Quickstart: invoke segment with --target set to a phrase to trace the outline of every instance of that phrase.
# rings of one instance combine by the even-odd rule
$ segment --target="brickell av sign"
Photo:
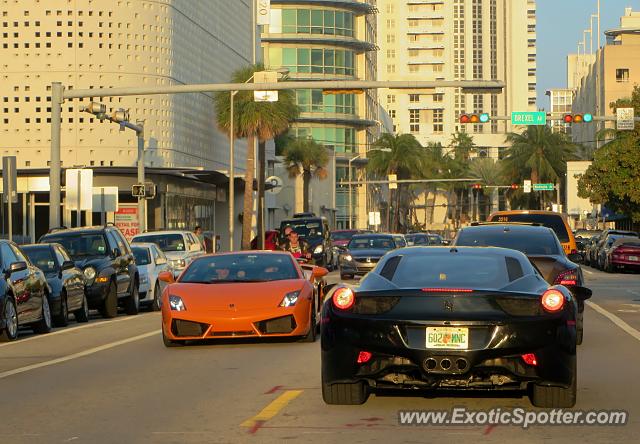
[[[511,112],[511,125],[546,125],[546,112]]]

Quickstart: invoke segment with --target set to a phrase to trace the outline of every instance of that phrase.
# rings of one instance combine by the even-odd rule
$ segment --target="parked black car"
[[[51,329],[52,323],[48,297],[51,292],[43,272],[32,264],[22,251],[13,242],[6,240],[0,240],[0,264],[2,271],[2,279],[0,279],[0,342],[14,341],[18,335],[18,327],[29,326],[38,334],[48,333]]]
[[[294,215],[294,219],[282,220],[280,227],[280,233],[284,233],[284,229],[289,226],[303,239],[309,243],[315,265],[326,267],[330,267],[333,263],[333,251],[328,222],[326,218],[316,216],[312,213],[300,213]],[[281,238],[280,245],[284,244],[287,239]]]
[[[90,309],[98,309],[102,316],[106,318],[111,318],[117,315],[118,304],[124,308],[127,314],[133,315],[139,313],[139,275],[129,243],[115,226],[85,227],[69,229],[65,228],[55,229],[40,238],[39,243],[59,243],[68,251],[76,266],[83,270],[85,281],[85,292]]]
[[[85,296],[85,281],[83,273],[76,265],[62,245],[56,244],[34,244],[21,247],[29,259],[29,260],[44,273],[50,288],[49,303],[54,325],[63,327],[67,325],[69,320],[69,313],[73,313],[77,322],[89,322],[89,312],[88,303]]]

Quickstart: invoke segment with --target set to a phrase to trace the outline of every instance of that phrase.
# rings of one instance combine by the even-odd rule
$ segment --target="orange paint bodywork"
[[[168,339],[176,341],[189,340],[202,340],[226,338],[273,337],[288,337],[305,336],[311,327],[312,309],[316,310],[315,320],[319,319],[318,312],[321,300],[315,289],[311,278],[307,279],[298,266],[299,279],[265,282],[200,284],[196,283],[174,283],[167,286],[162,294],[162,327],[164,334]],[[187,310],[181,311],[170,310],[169,295],[180,296]],[[280,304],[287,293],[300,291],[296,304],[291,307],[281,307]],[[280,327],[274,332],[272,326],[276,324]],[[178,328],[187,324],[187,329]]]

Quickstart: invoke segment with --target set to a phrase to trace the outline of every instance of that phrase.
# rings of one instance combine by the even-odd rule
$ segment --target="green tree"
[[[326,148],[312,139],[296,138],[289,141],[283,150],[284,162],[290,178],[295,178],[302,174],[303,184],[304,213],[310,211],[309,206],[310,184],[312,177],[316,177],[320,179],[324,179],[329,175],[326,167],[329,161],[329,156]]]
[[[549,126],[544,125],[540,126],[528,126],[526,130],[520,134],[516,133],[507,134],[507,141],[510,145],[503,163],[505,178],[509,179],[514,183],[520,183],[526,179],[530,179],[533,183],[548,182],[561,183],[566,170],[566,161],[576,158],[576,146],[569,140],[565,134],[553,132]],[[540,207],[541,202],[533,202],[529,201],[529,208]],[[531,193],[530,198],[535,198],[536,194]]]
[[[425,164],[425,150],[413,135],[407,134],[394,135],[390,134],[383,134],[373,145],[373,149],[369,154],[368,170],[376,176],[385,178],[390,174],[396,174],[399,180],[414,179],[420,177],[421,173]],[[389,230],[398,231],[409,225],[407,221],[409,213],[409,207],[412,201],[405,184],[398,184],[398,188],[395,193],[394,217]]]
[[[254,197],[253,192],[255,157],[253,147],[257,138],[259,145],[259,149],[264,152],[264,143],[288,130],[291,122],[299,115],[299,110],[296,104],[294,92],[289,90],[279,91],[279,100],[275,102],[254,102],[253,91],[239,91],[234,97],[234,130],[236,138],[247,138],[247,154],[245,172],[245,185],[243,211],[242,244],[243,249],[250,249]],[[214,97],[216,112],[217,124],[220,129],[228,133],[231,123],[230,92],[217,92]],[[262,64],[257,64],[241,68],[233,73],[231,79],[231,83],[246,83],[256,72],[265,70]]]
[[[610,130],[600,133],[604,135],[614,134],[615,138],[596,151],[593,162],[578,182],[579,196],[590,200],[595,203],[602,203],[612,210],[627,215],[635,222],[640,222],[640,149],[640,129],[637,124],[634,131],[616,131]],[[611,108],[626,107],[633,107],[637,116],[640,111],[640,87],[636,86],[630,98],[621,99],[611,104]]]

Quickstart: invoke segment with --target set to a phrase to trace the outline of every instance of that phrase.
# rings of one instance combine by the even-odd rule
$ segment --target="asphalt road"
[[[448,442],[538,442],[561,439],[565,442],[633,442],[640,433],[640,332],[640,274],[608,274],[585,267],[587,283],[596,291],[585,313],[585,342],[579,349],[578,400],[576,409],[622,409],[630,413],[627,426],[533,426],[526,430],[513,426],[399,426],[397,410],[446,410],[458,406],[480,409],[520,407],[534,412],[527,398],[487,396],[479,397],[437,397],[423,393],[416,397],[374,396],[363,406],[326,406],[320,395],[320,345],[295,342],[222,342],[168,349],[161,344],[159,313],[149,313],[107,321],[97,319],[38,337],[23,332],[18,342],[0,345],[0,443],[140,443],[315,442],[367,443],[372,441],[401,442]]]

